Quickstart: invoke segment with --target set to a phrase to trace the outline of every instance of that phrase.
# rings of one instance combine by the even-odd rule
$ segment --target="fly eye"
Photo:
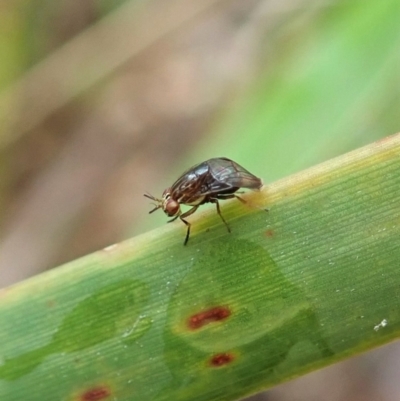
[[[164,212],[169,216],[173,216],[177,215],[180,209],[179,203],[176,201],[170,198],[168,193],[168,197],[163,207]]]

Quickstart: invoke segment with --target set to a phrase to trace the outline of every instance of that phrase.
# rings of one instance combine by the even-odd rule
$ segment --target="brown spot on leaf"
[[[83,393],[81,397],[81,401],[99,401],[104,400],[110,396],[110,392],[107,388],[103,387],[96,387],[91,389],[90,389]]]
[[[270,229],[266,231],[265,234],[267,237],[273,237],[274,235],[274,231],[271,229]]]
[[[188,325],[190,329],[198,329],[209,323],[220,321],[225,319],[229,317],[231,313],[229,309],[225,307],[218,306],[198,313],[191,316],[188,320]]]
[[[210,361],[211,366],[215,367],[219,367],[223,366],[232,362],[234,358],[232,354],[226,353],[220,353],[213,356]]]

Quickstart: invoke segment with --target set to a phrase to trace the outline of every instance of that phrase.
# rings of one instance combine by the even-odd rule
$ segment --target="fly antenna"
[[[155,206],[150,212],[149,210],[149,214],[152,213],[162,207],[162,202],[161,200],[154,197],[153,195],[146,193],[144,196],[156,202],[158,202],[153,204]]]
[[[157,201],[157,199],[152,195],[148,193],[145,193],[144,196],[152,200]]]

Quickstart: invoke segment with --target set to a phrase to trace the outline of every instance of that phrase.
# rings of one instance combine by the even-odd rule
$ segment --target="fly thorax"
[[[181,203],[184,203],[189,206],[197,206],[202,204],[205,198],[205,196],[201,196],[197,197],[191,201],[186,201]]]

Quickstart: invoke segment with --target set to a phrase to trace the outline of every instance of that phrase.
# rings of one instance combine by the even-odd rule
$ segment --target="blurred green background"
[[[225,156],[233,159],[264,179],[267,183],[371,142],[400,131],[400,2],[396,0],[281,0],[169,0],[62,0],[0,0],[0,288],[60,264],[165,223],[164,213],[147,214],[151,206],[141,194],[148,192],[158,196],[187,168],[210,157]],[[393,345],[257,396],[259,400],[387,400],[400,399],[400,388],[393,376],[400,357],[400,348]]]

